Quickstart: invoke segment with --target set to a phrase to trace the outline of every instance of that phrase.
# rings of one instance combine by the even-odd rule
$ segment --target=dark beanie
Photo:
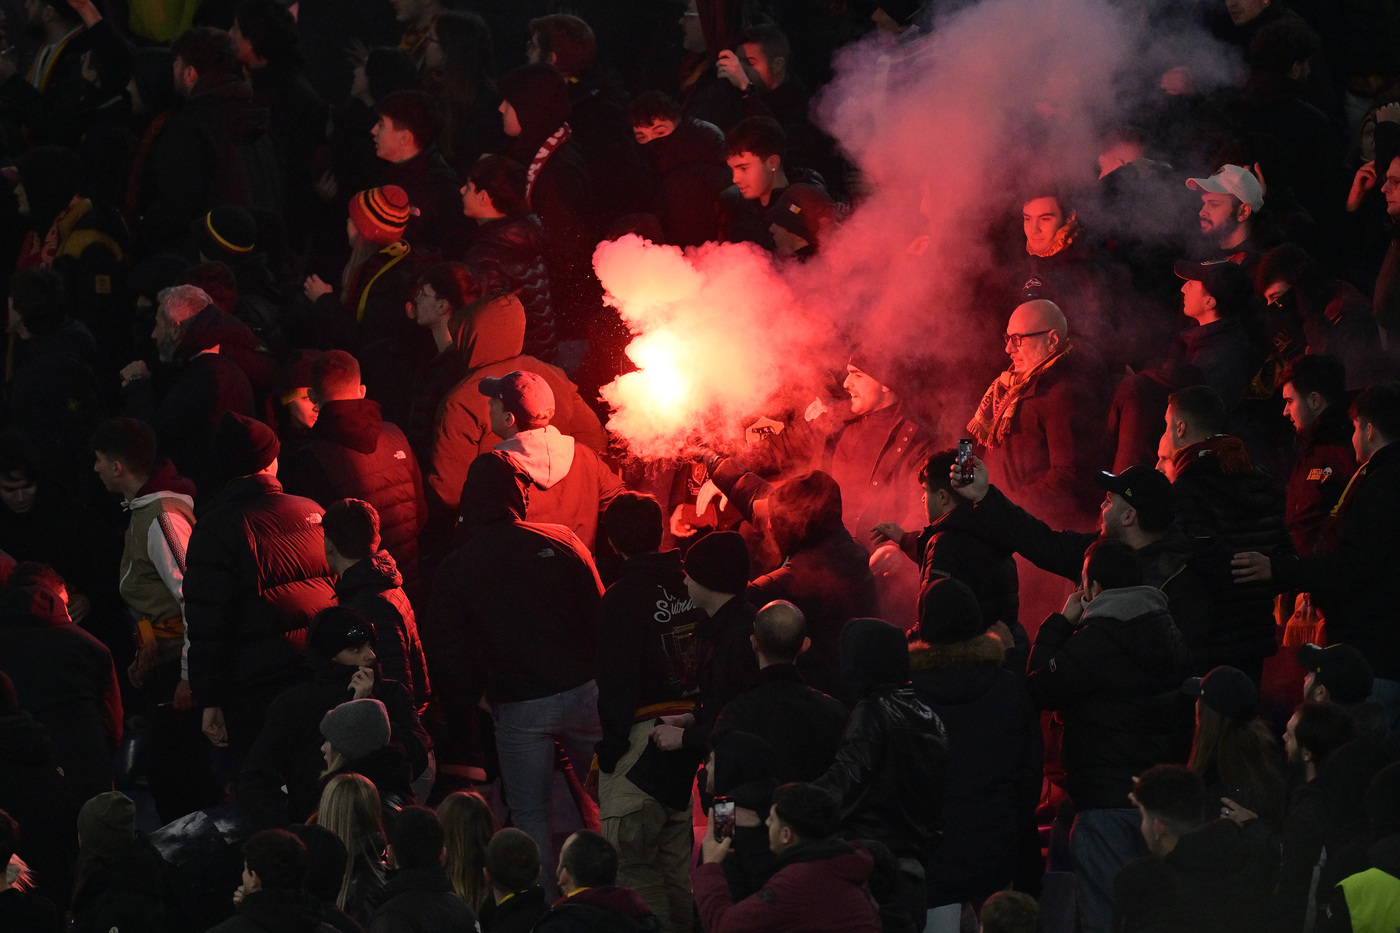
[[[950,577],[934,577],[925,584],[919,595],[919,637],[926,643],[944,645],[967,641],[983,634],[985,630],[980,604],[974,593],[963,583]]]
[[[379,700],[367,698],[348,701],[333,708],[323,718],[320,725],[321,733],[334,749],[353,762],[389,745],[391,728],[385,705]]]
[[[318,612],[312,620],[307,648],[308,656],[313,659],[330,659],[346,648],[357,648],[367,643],[376,645],[377,637],[375,628],[362,614],[353,609],[342,606],[332,606]]]
[[[258,473],[267,468],[279,456],[280,444],[274,431],[260,421],[231,412],[225,412],[217,428],[217,447],[231,476],[240,477]]]
[[[313,365],[322,355],[321,351],[313,349],[302,349],[292,354],[283,371],[279,384],[279,397],[284,405],[304,395],[311,384],[311,370]]]
[[[77,827],[82,846],[97,857],[111,858],[135,840],[135,806],[133,801],[124,794],[116,791],[109,791],[91,798],[83,805],[78,816]]]
[[[194,222],[196,237],[201,252],[210,260],[227,260],[248,255],[256,249],[258,233],[256,221],[244,208],[232,205],[223,205],[216,207]]]
[[[318,824],[293,824],[287,828],[306,845],[308,858],[307,871],[303,886],[306,891],[321,901],[329,903],[336,900],[344,877],[347,854],[345,845],[333,832]]]
[[[738,532],[716,532],[705,536],[691,545],[684,559],[684,573],[705,588],[721,593],[740,594],[746,591],[749,579],[749,554],[747,544]]]

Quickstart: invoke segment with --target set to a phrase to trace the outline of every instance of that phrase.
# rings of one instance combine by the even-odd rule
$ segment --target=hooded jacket
[[[603,590],[588,552],[577,536],[562,526],[527,523],[521,478],[502,455],[491,453],[473,462],[462,505],[471,537],[442,561],[434,582],[432,603],[421,631],[430,668],[449,717],[470,715],[483,694],[493,703],[520,701],[551,696],[578,687],[594,678],[599,602]]]
[[[848,695],[856,701],[832,767],[814,782],[834,794],[841,806],[841,834],[847,838],[871,838],[886,844],[896,857],[926,861],[936,846],[941,831],[948,758],[948,735],[938,715],[918,698],[909,682],[910,658],[903,631],[877,619],[856,619],[847,624],[841,636],[842,677]]]
[[[431,698],[431,690],[414,610],[403,588],[404,582],[391,555],[382,550],[368,558],[357,562],[337,578],[334,587],[337,604],[357,611],[374,625],[376,636],[375,650],[379,667],[387,678],[401,682],[408,688],[420,713],[424,713]]]
[[[478,391],[482,379],[497,378],[518,370],[534,372],[549,382],[557,407],[551,423],[562,432],[598,451],[607,449],[607,437],[597,417],[578,395],[578,390],[562,369],[522,354],[525,325],[525,313],[518,298],[508,296],[485,303],[464,325],[461,340],[468,375],[444,398],[437,427],[428,483],[436,498],[449,508],[456,509],[468,470],[474,458],[495,448],[502,440],[490,429],[489,400]]]
[[[1015,876],[1024,841],[1036,833],[1035,813],[1042,787],[1042,745],[1039,713],[1030,699],[1020,675],[1002,668],[1006,649],[997,638],[983,634],[969,641],[931,645],[919,641],[909,645],[914,692],[943,722],[948,734],[948,765],[946,791],[943,803],[944,831],[930,861],[927,876],[928,904],[939,905],[967,900],[977,902],[1006,887]]]
[[[495,446],[531,481],[527,491],[527,519],[534,522],[564,525],[572,530],[592,551],[596,550],[599,516],[609,503],[625,490],[623,483],[591,448],[560,432],[558,428],[550,425],[543,428],[521,432]]]
[[[571,895],[560,898],[546,915],[537,922],[534,928],[535,933],[590,933],[607,929],[610,933],[659,933],[663,928],[660,921],[635,891],[629,888],[612,886],[599,886],[580,889]]]
[[[170,460],[156,462],[150,477],[134,497],[122,504],[130,513],[120,567],[120,595],[134,619],[151,621],[159,640],[172,644],[172,650],[183,657],[183,588],[188,542],[195,520],[193,506],[194,484],[178,475]]]
[[[412,587],[416,583],[418,570],[418,535],[427,521],[426,504],[417,459],[401,430],[381,417],[379,404],[365,398],[326,401],[304,442],[287,461],[283,484],[293,494],[305,496],[325,507],[343,498],[357,498],[369,502],[379,514],[381,545],[390,554]]]
[[[485,277],[488,293],[512,294],[519,298],[526,313],[524,353],[539,359],[551,361],[554,357],[556,336],[554,315],[551,302],[549,273],[544,260],[544,230],[539,218],[534,213],[521,213],[513,216],[489,220],[478,226],[463,262]]]
[[[287,681],[300,675],[306,669],[303,654],[308,626],[315,613],[332,604],[333,583],[324,553],[320,506],[308,499],[284,494],[280,483],[271,475],[261,473],[235,479],[203,507],[190,540],[184,589],[191,689],[200,705],[219,707],[236,692]]]
[[[881,930],[878,908],[866,883],[872,867],[871,855],[834,838],[796,844],[778,854],[778,869],[761,891],[736,904],[731,900],[721,864],[703,864],[692,872],[696,902],[705,931],[709,933],[782,933],[799,930],[809,933],[876,933]]]
[[[1040,708],[1057,711],[1063,724],[1063,759],[1068,791],[1078,809],[1127,808],[1133,777],[1155,764],[1185,761],[1191,735],[1191,707],[1179,690],[1189,670],[1189,652],[1167,609],[1166,595],[1152,586],[1138,586],[1105,590],[1087,606],[1079,626],[1072,625],[1061,613],[1050,614],[1039,630],[1028,664],[1026,686]]]
[[[669,244],[682,248],[719,240],[720,194],[732,184],[732,175],[725,161],[723,132],[713,124],[687,118],[681,121],[670,135],[652,140],[642,147],[650,161],[656,187],[652,210],[661,223]]]

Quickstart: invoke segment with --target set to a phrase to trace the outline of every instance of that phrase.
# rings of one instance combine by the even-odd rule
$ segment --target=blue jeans
[[[540,847],[542,876],[547,889],[551,887],[555,874],[550,825],[556,741],[564,748],[573,769],[580,781],[587,777],[597,741],[602,738],[597,706],[598,692],[596,682],[591,681],[562,693],[527,701],[494,704],[495,738],[504,793],[513,825],[530,835]]]
[[[1114,904],[1114,880],[1119,870],[1130,860],[1147,852],[1141,833],[1141,815],[1137,809],[1102,808],[1082,810],[1076,814],[1071,832],[1070,853],[1079,894],[1082,933],[1108,933],[1112,928]]]

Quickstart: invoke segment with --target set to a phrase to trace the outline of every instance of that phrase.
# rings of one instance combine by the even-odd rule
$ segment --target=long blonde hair
[[[446,870],[455,892],[475,910],[479,911],[489,893],[483,874],[487,845],[498,828],[495,817],[486,801],[479,794],[469,791],[457,791],[445,798],[436,809],[445,833]]]
[[[363,856],[377,876],[383,879],[382,842],[384,837],[378,791],[372,782],[359,774],[340,774],[332,778],[323,790],[314,821],[334,833],[347,848],[346,872],[337,899],[337,906],[344,910],[357,856]]]

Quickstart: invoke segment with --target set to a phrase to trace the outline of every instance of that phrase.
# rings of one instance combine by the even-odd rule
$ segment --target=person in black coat
[[[274,474],[279,445],[271,428],[229,412],[219,424],[218,447],[228,469],[238,477],[203,506],[189,541],[184,589],[190,687],[196,702],[204,708],[204,732],[217,744],[230,743],[240,757],[251,746],[261,729],[267,706],[278,693],[307,675],[303,651],[310,623],[316,612],[330,605],[334,594],[320,528],[321,507],[309,499],[284,494]]]
[[[759,669],[756,681],[727,704],[714,727],[718,737],[734,729],[760,737],[773,748],[775,774],[778,783],[809,782],[824,774],[833,762],[849,715],[843,703],[808,685],[798,667],[799,656],[811,646],[801,608],[787,601],[773,601],[764,606],[755,616],[752,645]]]
[[[373,130],[376,153],[381,161],[376,176],[377,186],[393,185],[403,189],[416,210],[408,223],[403,236],[420,257],[430,258],[458,254],[467,226],[461,214],[457,197],[461,183],[436,146],[442,127],[442,117],[433,98],[425,92],[417,90],[399,90],[388,94],[377,102],[375,109],[379,119]]]
[[[316,676],[314,682],[293,686],[274,699],[268,709],[267,722],[249,754],[238,781],[238,799],[264,827],[302,821],[317,809],[324,767],[317,740],[323,716],[333,708],[352,699],[372,697],[384,703],[392,728],[392,739],[409,758],[416,776],[427,766],[431,743],[419,722],[412,698],[402,683],[379,676],[376,667],[376,630],[363,616],[345,607],[332,607],[316,614],[306,650]],[[285,813],[280,787],[286,786]]]
[[[68,928],[73,933],[109,933],[113,929],[138,933],[161,933],[166,925],[165,882],[166,863],[149,839],[137,831],[135,825],[135,803],[121,792],[109,791],[94,796],[83,805],[77,819],[79,854],[70,911],[72,921]]]
[[[514,828],[504,828],[494,834],[487,847],[484,874],[493,896],[483,905],[480,919],[483,933],[530,933],[537,920],[549,912],[550,907],[537,880],[541,867],[540,853],[537,844],[524,831]]]
[[[297,835],[282,829],[265,829],[253,834],[242,846],[242,882],[234,893],[235,915],[211,929],[208,933],[323,933],[359,931],[360,927],[333,906],[328,907],[305,889],[310,866],[308,847]],[[344,870],[344,846],[340,850],[340,871]]]
[[[549,272],[545,264],[545,232],[539,217],[530,212],[525,170],[504,156],[487,155],[475,164],[467,177],[462,196],[464,213],[477,222],[477,229],[463,262],[483,280],[487,293],[515,294],[520,300],[526,311],[525,353],[547,362],[554,359],[555,323],[551,300]]]
[[[388,860],[394,869],[386,879],[381,903],[368,918],[367,933],[456,933],[477,928],[477,918],[474,912],[455,892],[442,866],[445,851],[443,828],[434,811],[419,807],[409,807],[400,812],[389,832]]]
[[[309,397],[319,414],[307,437],[281,470],[285,488],[292,494],[305,496],[325,507],[338,500],[352,498],[368,501],[377,512],[382,543],[412,587],[418,582],[418,535],[427,521],[427,507],[417,460],[401,429],[382,419],[378,403],[365,398],[358,361],[344,350],[330,350],[312,363]]]
[[[928,901],[933,907],[968,902],[979,904],[1014,881],[1033,888],[1040,872],[1024,870],[1041,861],[1035,813],[1042,789],[1042,744],[1039,715],[1019,675],[1002,667],[1009,646],[984,631],[985,616],[972,590],[954,578],[928,579],[921,597],[918,639],[910,643],[912,681],[916,695],[938,715],[948,731],[949,754],[946,790],[943,803],[944,830],[930,861],[927,882]]]
[[[723,132],[713,124],[682,117],[680,106],[663,92],[650,91],[637,97],[628,109],[635,137],[642,146],[651,170],[652,196],[651,211],[661,223],[668,244],[683,248],[717,240],[719,236],[720,196],[732,183],[732,175],[726,162]]]

